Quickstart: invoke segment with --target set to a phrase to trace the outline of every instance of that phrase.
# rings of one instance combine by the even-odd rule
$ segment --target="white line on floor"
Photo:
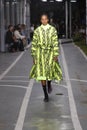
[[[82,130],[82,129],[78,116],[75,102],[72,90],[72,88],[69,76],[67,64],[66,62],[64,53],[62,45],[60,45],[61,49],[62,60],[65,73],[65,76],[67,80],[66,81],[68,90],[69,100],[70,108],[72,120],[75,130]]]
[[[75,81],[80,82],[87,83],[87,80],[83,80],[77,79],[68,79],[71,81]],[[67,81],[67,79],[63,78],[64,81]]]
[[[28,78],[28,76],[5,76],[5,78]]]
[[[24,53],[23,51],[12,64],[0,75],[0,80],[3,79],[3,78],[15,65],[20,59],[22,57]]]
[[[31,93],[34,82],[34,81],[35,80],[31,79],[29,84],[25,95],[23,100],[21,108],[19,114],[17,122],[14,130],[22,130],[23,128],[23,126],[24,122],[27,109],[30,98]]]
[[[28,76],[12,76],[14,77],[10,76],[5,76],[6,79],[4,80],[0,80],[0,82],[29,82],[29,80],[16,80],[15,78],[27,78],[28,79]],[[75,81],[80,82],[87,83],[87,80],[75,79],[68,79],[71,81]],[[57,86],[61,86],[66,88],[66,85],[58,84],[54,82],[52,84],[56,85]],[[67,81],[67,79],[63,78],[64,81]],[[7,79],[7,78],[11,78],[12,79]],[[13,79],[15,80],[12,80]]]
[[[7,87],[16,88],[20,88],[27,89],[27,87],[26,86],[14,85],[0,85],[0,87]]]
[[[86,60],[87,60],[87,56],[86,55],[80,48],[81,47],[79,47],[74,44],[75,47],[78,48],[78,49]]]
[[[0,80],[0,82],[21,82],[19,83],[25,82],[26,83],[30,81],[28,80]]]
[[[87,80],[83,80],[77,79],[69,79],[72,81],[82,82],[87,83]]]

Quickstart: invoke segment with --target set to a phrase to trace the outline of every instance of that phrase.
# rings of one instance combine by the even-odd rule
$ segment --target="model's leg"
[[[51,81],[47,81],[48,89],[48,93],[51,93],[52,91]]]
[[[49,101],[49,99],[46,86],[46,80],[42,81],[41,81],[44,93],[44,101],[47,102]]]

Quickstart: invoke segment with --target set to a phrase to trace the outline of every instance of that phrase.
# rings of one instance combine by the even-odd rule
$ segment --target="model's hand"
[[[54,57],[54,61],[57,62],[58,62],[58,57],[56,57],[58,56]]]

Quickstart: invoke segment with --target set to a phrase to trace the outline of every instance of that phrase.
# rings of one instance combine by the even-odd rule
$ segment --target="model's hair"
[[[46,13],[42,13],[40,17],[40,19],[44,16],[46,16],[49,20],[49,15]]]

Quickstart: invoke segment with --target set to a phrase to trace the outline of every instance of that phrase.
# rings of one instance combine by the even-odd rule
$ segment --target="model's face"
[[[45,15],[44,14],[41,18],[41,22],[43,25],[47,25],[49,21],[47,16]]]

